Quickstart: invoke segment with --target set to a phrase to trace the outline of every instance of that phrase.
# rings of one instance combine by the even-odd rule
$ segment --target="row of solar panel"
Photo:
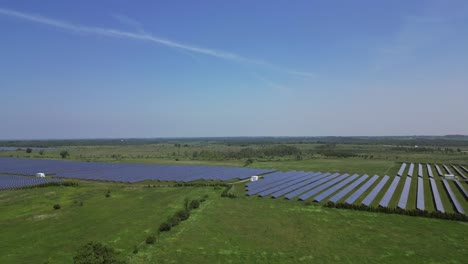
[[[14,176],[0,175],[0,190],[13,189],[21,188],[26,187],[38,185],[51,182],[58,182],[62,181],[60,179],[48,178],[25,177],[23,176]]]
[[[468,178],[458,167],[454,165],[450,165],[457,173],[458,175],[464,179],[468,179]],[[400,168],[397,174],[397,176],[403,176],[406,169],[407,165],[406,163],[403,163]],[[415,164],[411,163],[408,170],[407,176],[412,177],[414,173],[414,165]],[[419,177],[423,177],[424,173],[422,164],[418,164],[418,175]],[[434,177],[431,166],[430,164],[426,164],[427,172],[427,173],[430,177]],[[436,171],[439,176],[443,176],[444,174],[439,165],[435,164]],[[449,167],[446,165],[442,165],[447,174],[458,176],[455,174],[453,174]],[[459,167],[463,169],[466,172],[468,172],[467,169],[463,166],[459,165]]]
[[[148,180],[187,182],[198,180],[218,180],[225,181],[233,179],[246,179],[255,175],[260,175],[275,171],[271,169],[258,169],[233,167],[211,166],[177,165],[136,164],[116,163],[86,162],[55,160],[31,159],[9,158],[0,158],[0,173],[27,175],[34,175],[39,172],[60,177],[93,180],[128,182],[136,182]]]
[[[293,171],[291,172],[277,172],[272,174],[265,179],[257,182],[247,184],[247,195],[269,196],[276,198],[283,196],[288,199],[298,198],[300,200],[306,200],[313,197],[313,201],[320,202],[325,201],[328,197],[328,201],[337,202],[349,194],[351,195],[344,201],[349,204],[354,204],[358,198],[362,196],[379,179],[379,175],[375,175],[365,182],[369,177],[367,174],[360,177],[356,174],[352,175],[335,173],[335,174],[328,173],[298,172]],[[381,180],[362,201],[363,205],[370,206],[389,180],[390,176],[384,176]],[[384,194],[379,203],[379,206],[388,207],[402,177],[396,176]],[[412,182],[412,177],[406,177],[405,182],[398,203],[398,207],[406,210]],[[417,182],[416,208],[420,210],[426,210],[424,196],[424,181],[422,177],[418,177]],[[430,183],[433,196],[435,202],[436,210],[445,212],[435,180],[430,178]],[[444,180],[444,186],[457,212],[464,214],[462,207],[451,190],[449,184]],[[454,182],[467,200],[468,198],[468,193],[459,181]],[[350,193],[361,185],[363,185],[353,193]]]

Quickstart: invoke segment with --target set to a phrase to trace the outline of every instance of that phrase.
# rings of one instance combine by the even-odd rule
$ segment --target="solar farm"
[[[322,203],[327,202],[353,204],[361,204],[365,206],[394,207],[401,209],[417,209],[422,211],[455,212],[461,214],[465,214],[464,208],[467,207],[468,194],[465,181],[467,170],[464,166],[457,165],[417,164],[409,164],[403,163],[395,177],[372,175],[374,176],[345,173],[299,172],[294,171],[284,172],[276,172],[265,175],[264,179],[246,184],[246,194],[250,196],[269,197],[276,199],[283,199]],[[444,206],[440,196],[445,197],[450,203]],[[436,174],[432,173],[434,168]],[[431,203],[430,207],[426,206]]]
[[[226,181],[236,179],[246,179],[256,175],[260,175],[274,171],[271,169],[262,169],[231,167],[211,166],[171,165],[158,165],[118,163],[90,162],[67,161],[57,160],[26,159],[8,158],[0,158],[0,173],[23,175],[34,175],[37,173],[44,173],[55,177],[73,179],[124,182],[132,183],[150,180],[156,181],[190,182],[199,180]]]
[[[60,159],[59,149],[46,150],[44,156],[34,150],[30,156],[24,151],[3,152],[4,157],[0,157],[0,224],[2,228],[0,239],[0,263],[72,263],[79,246],[91,241],[98,241],[113,248],[128,263],[211,263],[361,263],[363,257],[374,263],[419,263],[422,259],[442,264],[448,260],[460,264],[468,256],[464,242],[468,234],[467,212],[468,206],[467,166],[462,153],[459,160],[436,158],[427,163],[422,159],[409,158],[396,161],[382,157],[371,160],[360,157],[346,158],[306,158],[299,160],[293,155],[290,160],[258,162],[245,166],[243,160],[233,162],[199,161],[188,158],[184,160],[184,146],[180,148],[182,162],[176,161],[172,153],[179,151],[177,146],[165,147],[129,147],[128,152],[136,157],[148,149],[158,149],[169,155],[173,162],[141,159],[116,160],[110,157],[117,152],[113,147],[91,147],[71,149],[71,159]],[[163,232],[159,228],[187,206],[189,200],[204,201],[198,209],[191,211],[188,219]],[[151,235],[157,239],[154,244],[145,242]],[[200,147],[194,143],[194,151],[200,152]],[[127,153],[123,146],[118,153]],[[251,176],[259,176],[256,182]]]
[[[28,187],[35,186],[47,183],[54,182],[61,182],[61,179],[45,178],[25,177],[21,176],[1,175],[0,176],[0,190],[13,189]]]

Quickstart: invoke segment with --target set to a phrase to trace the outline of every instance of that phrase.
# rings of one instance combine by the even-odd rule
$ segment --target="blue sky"
[[[247,136],[425,135],[468,134],[468,1],[184,1],[71,1],[15,1],[0,1],[0,89],[2,97],[0,108],[0,139],[53,138]]]

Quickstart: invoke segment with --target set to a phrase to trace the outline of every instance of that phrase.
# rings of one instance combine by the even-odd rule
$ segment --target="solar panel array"
[[[452,168],[464,179],[468,179],[461,170],[458,169],[455,165],[451,165]]]
[[[409,177],[407,177],[402,191],[398,205],[399,208],[406,209],[407,202],[409,194],[410,187],[411,185],[411,180],[413,180]]]
[[[414,170],[414,165],[415,164],[411,163],[409,169],[407,176],[408,176],[412,177]]]
[[[332,174],[328,173],[328,175],[317,181],[304,186],[285,195],[285,198],[290,199],[292,199],[309,190],[310,190],[319,185],[334,179],[341,175],[338,173]]]
[[[261,197],[268,196],[274,198],[284,197],[288,199],[298,199],[302,201],[308,200],[318,202],[324,202],[328,201],[336,203],[343,201],[348,204],[353,204],[365,194],[363,193],[369,192],[363,199],[361,203],[366,206],[371,206],[379,194],[383,194],[378,204],[383,207],[389,207],[393,197],[398,196],[398,202],[397,207],[403,209],[411,209],[415,207],[419,210],[426,210],[425,185],[426,179],[429,181],[436,210],[441,212],[445,211],[437,185],[438,184],[432,172],[432,166],[426,163],[428,177],[424,178],[425,171],[422,163],[416,163],[418,167],[417,187],[412,188],[413,175],[415,167],[412,163],[408,167],[404,163],[397,174],[407,175],[401,190],[397,192],[402,177],[396,175],[388,186],[390,177],[386,175],[379,180],[379,176],[375,174],[372,178],[367,175],[360,176],[356,174],[350,176],[350,174],[330,173],[294,172],[276,172],[266,175],[264,179],[258,182],[250,183],[246,184],[248,195],[257,195]],[[457,212],[464,213],[462,207],[450,187],[450,183],[445,180],[440,181],[444,184],[447,194],[454,205]],[[465,199],[468,200],[468,192],[461,181],[455,180],[455,183]],[[449,165],[461,175],[462,166]],[[415,189],[415,198],[410,198],[410,191]],[[436,169],[440,170],[441,167],[435,165]],[[449,169],[445,165],[444,170]],[[382,190],[387,186],[385,191]]]
[[[468,192],[462,185],[459,181],[456,180],[454,181],[458,188],[461,192],[466,200],[468,200]]]
[[[444,168],[448,174],[453,175],[453,174],[448,167],[449,166],[443,165]]]
[[[467,173],[468,173],[468,169],[465,167],[460,165],[461,168]]]
[[[399,170],[397,174],[398,176],[402,176],[407,165],[406,163],[403,163]]]
[[[386,175],[385,175],[379,183],[374,188],[364,199],[361,203],[367,206],[371,206],[370,205],[389,179],[390,177]]]
[[[345,179],[350,175],[346,173],[347,174],[340,175],[340,177],[338,177],[313,189],[303,194],[298,199],[303,201],[306,200],[311,197],[339,182],[340,182]]]
[[[329,200],[336,203],[337,202],[346,195],[354,189],[363,182],[369,177],[368,175],[364,175],[349,185],[341,191],[333,196]]]
[[[397,187],[400,180],[400,177],[396,176],[398,177],[395,177],[389,188],[383,197],[379,204],[380,206],[384,207],[388,207],[390,201]]]
[[[437,165],[435,165],[436,170],[439,176],[442,176],[443,174],[439,166]]]
[[[366,191],[370,188],[379,177],[378,175],[374,175],[372,178],[363,185],[360,188],[347,198],[345,202],[348,204],[352,204]]]
[[[421,210],[425,210],[424,192],[424,181],[422,178],[418,178],[417,193],[417,209]]]
[[[0,175],[0,190],[13,189],[38,185],[51,182],[58,182],[62,181],[60,179],[48,178],[29,177],[21,176],[14,176]]]
[[[445,212],[445,210],[441,200],[435,180],[432,178],[430,178],[430,184],[433,195],[435,206],[437,211],[444,212]]]
[[[112,181],[125,182],[136,182],[148,180],[187,182],[198,180],[216,180],[225,181],[233,179],[246,179],[256,175],[260,175],[275,171],[271,169],[262,169],[216,166],[178,165],[137,164],[119,163],[87,162],[55,160],[33,159],[7,158],[0,158],[0,173],[27,175],[34,175],[39,172],[64,178],[72,178],[90,180]]]
[[[360,175],[357,174],[355,174],[345,179],[339,183],[334,185],[328,189],[318,195],[314,198],[314,201],[320,202],[341,188],[342,188],[349,183],[354,180]]]
[[[433,174],[430,164],[426,164],[429,177],[433,178],[434,177]]]
[[[451,201],[455,208],[457,212],[461,214],[465,214],[463,207],[461,205],[455,195],[452,191],[451,188],[448,183],[447,180],[443,179],[442,182],[449,196]]]

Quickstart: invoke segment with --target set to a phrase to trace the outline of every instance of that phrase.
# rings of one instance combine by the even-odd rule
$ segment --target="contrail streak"
[[[158,37],[145,33],[134,33],[115,29],[95,27],[85,26],[70,23],[45,17],[16,11],[8,9],[0,8],[0,15],[12,17],[49,26],[79,33],[83,33],[92,34],[109,37],[132,39],[152,42],[157,44],[205,55],[236,62],[243,63],[253,64],[269,68],[289,74],[308,77],[314,77],[314,73],[302,72],[281,67],[265,61],[247,58],[233,53],[217,50],[199,47],[178,42]]]

